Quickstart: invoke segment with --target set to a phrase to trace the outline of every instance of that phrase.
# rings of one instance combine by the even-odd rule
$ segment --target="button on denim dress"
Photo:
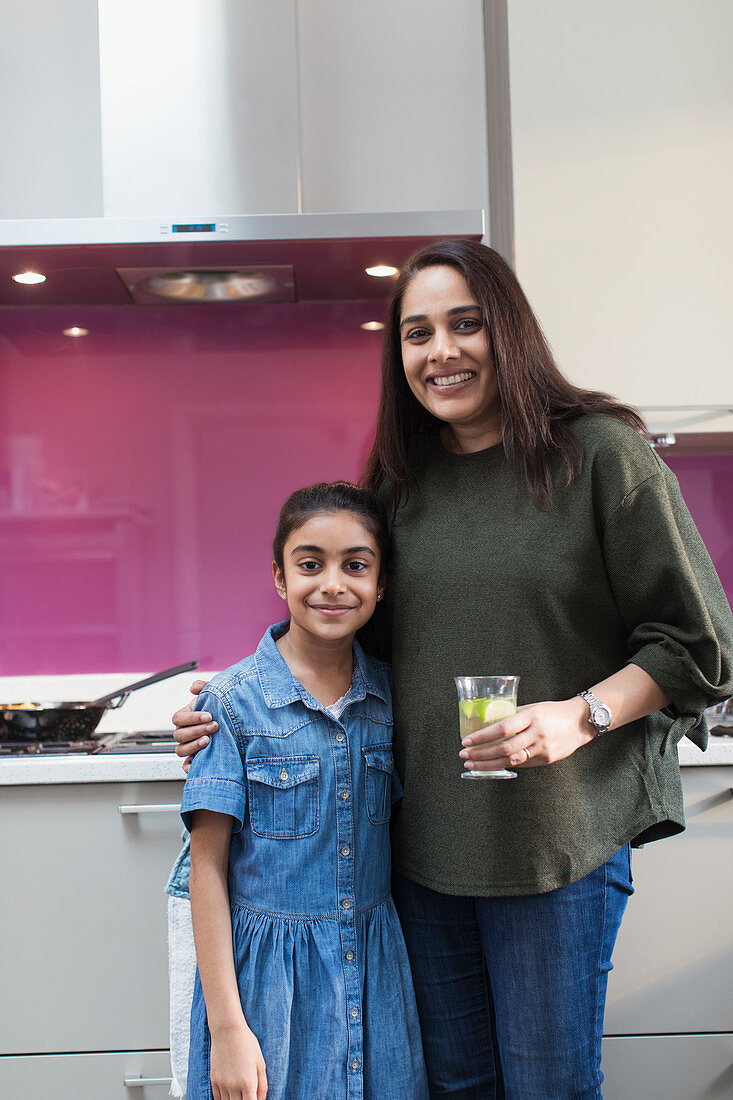
[[[187,828],[196,808],[223,812],[235,818],[230,846],[229,883],[236,973],[245,1019],[259,1040],[266,1063],[270,1100],[427,1100],[427,1088],[412,981],[402,933],[390,894],[389,809],[402,790],[393,768],[391,696],[388,665],[368,657],[354,642],[354,676],[350,700],[337,721],[294,678],[275,644],[287,623],[269,628],[254,654],[215,678],[199,698],[198,709],[207,709],[220,727],[208,746],[194,757],[184,790],[181,815]],[[210,1039],[199,975],[193,997],[187,1100],[210,1100]]]

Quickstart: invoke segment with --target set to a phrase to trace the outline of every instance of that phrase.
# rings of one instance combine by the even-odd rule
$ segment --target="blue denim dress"
[[[229,883],[236,974],[245,1018],[259,1041],[266,1062],[270,1100],[427,1100],[428,1094],[414,994],[404,940],[390,893],[389,819],[392,801],[402,793],[392,759],[392,722],[389,668],[354,645],[354,677],[350,699],[337,721],[294,678],[274,643],[288,624],[270,627],[254,654],[216,677],[199,697],[198,708],[209,711],[221,729],[194,758],[185,786],[181,813],[187,828],[194,810],[202,808],[230,814],[235,820],[230,844]],[[193,996],[187,1100],[210,1100],[210,1039],[199,975]]]

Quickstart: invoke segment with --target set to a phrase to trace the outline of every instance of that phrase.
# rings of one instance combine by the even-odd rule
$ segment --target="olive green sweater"
[[[707,737],[703,708],[733,693],[733,618],[710,559],[683,502],[674,476],[639,434],[614,418],[582,417],[572,425],[586,453],[583,468],[568,488],[558,467],[554,506],[542,512],[510,473],[501,444],[468,456],[448,453],[434,434],[421,437],[415,458],[414,487],[394,518],[395,558],[384,610],[375,622],[375,646],[394,663],[395,758],[406,792],[393,830],[393,860],[396,871],[435,890],[460,895],[518,895],[543,892],[574,881],[600,865],[627,841],[638,844],[682,831],[684,819],[676,744],[685,733],[703,748]],[[457,698],[453,678],[457,675],[520,675],[519,704],[569,698],[632,662],[647,670],[672,702],[669,709],[596,738],[563,761],[522,770],[514,781],[462,781]]]

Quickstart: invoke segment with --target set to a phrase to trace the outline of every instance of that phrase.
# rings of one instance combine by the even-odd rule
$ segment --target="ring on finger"
[[[530,760],[531,753],[529,748],[525,747],[524,751],[525,751],[526,755],[525,764]]]

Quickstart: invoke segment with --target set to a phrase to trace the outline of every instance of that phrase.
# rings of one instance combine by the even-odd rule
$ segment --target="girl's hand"
[[[597,735],[588,719],[588,705],[582,697],[567,700],[542,702],[519,707],[515,714],[475,732],[464,739],[460,757],[464,760],[466,769],[492,770],[502,768],[519,768],[545,765],[566,758]],[[504,739],[501,744],[496,743],[498,739]]]
[[[256,1036],[242,1019],[241,1023],[234,1026],[212,1031],[211,1037],[210,1078],[214,1100],[265,1100],[267,1093],[267,1082],[265,1062]]]
[[[209,743],[209,734],[216,732],[218,724],[212,721],[212,716],[205,712],[194,711],[191,703],[176,711],[171,718],[175,727],[173,735],[177,743],[175,751],[178,756],[184,757],[183,768],[186,773],[189,769],[192,757]],[[198,696],[206,686],[206,682],[197,679],[191,686],[190,691],[193,696]]]

